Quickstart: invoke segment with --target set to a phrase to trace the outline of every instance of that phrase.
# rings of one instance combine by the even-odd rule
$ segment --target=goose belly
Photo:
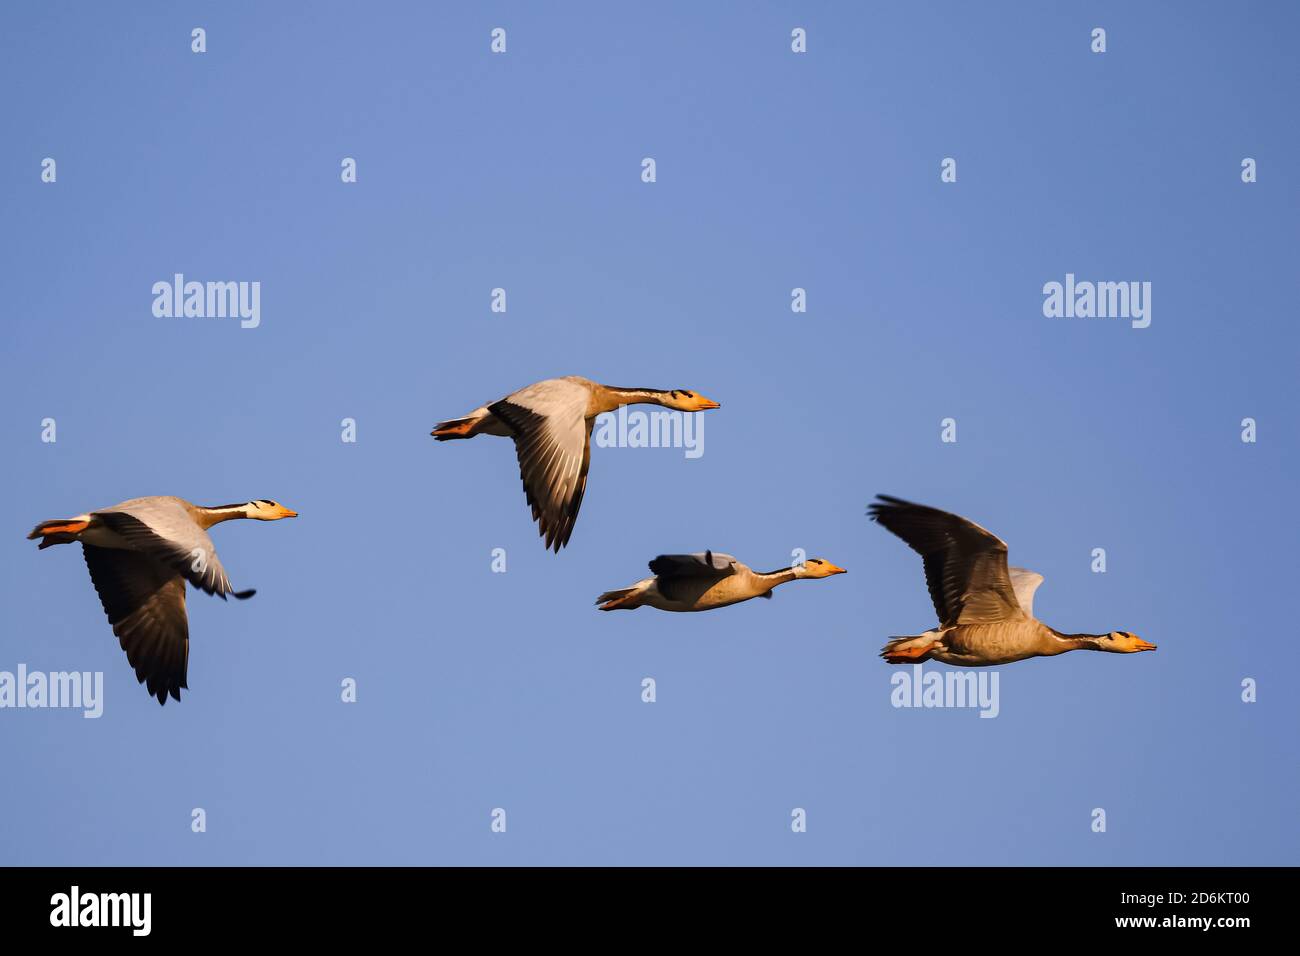
[[[725,607],[748,600],[757,596],[754,586],[741,575],[733,575],[721,579],[703,591],[694,602],[694,606],[700,610]]]
[[[675,583],[674,598],[664,595],[659,589],[657,581],[648,589],[643,600],[647,604],[663,610],[688,612],[715,609],[739,603],[755,596],[753,592],[744,589],[743,584],[733,576],[725,578],[706,586],[702,583],[699,588],[693,588],[688,584]]]
[[[960,625],[947,631],[944,636],[942,650],[931,655],[946,663],[974,666],[982,666],[1009,663],[1035,656],[1039,653],[1036,629],[1031,621],[1014,621],[985,624]]]

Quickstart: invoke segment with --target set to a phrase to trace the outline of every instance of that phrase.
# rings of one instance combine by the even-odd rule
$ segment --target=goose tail
[[[893,636],[881,650],[880,656],[890,664],[901,664],[918,663],[930,659],[935,643],[935,635],[931,633],[921,635]]]
[[[609,591],[601,593],[595,602],[603,612],[618,609],[632,609],[640,605],[633,602],[639,591],[637,586]]]
[[[75,518],[73,519],[58,519],[41,522],[27,535],[27,540],[42,539],[38,549],[44,549],[56,544],[69,543],[78,540],[78,535],[88,527],[89,520],[85,518]]]
[[[471,438],[474,433],[473,429],[480,419],[470,417],[443,421],[434,426],[431,434],[436,440],[441,441]]]

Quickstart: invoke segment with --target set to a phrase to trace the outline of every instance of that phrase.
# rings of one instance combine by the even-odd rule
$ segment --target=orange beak
[[[719,403],[710,399],[705,398],[701,396],[698,401],[698,410],[707,410],[716,409],[721,407]]]
[[[830,565],[830,570],[832,574],[836,574],[847,573],[847,570],[843,568],[834,565]]]
[[[1157,645],[1153,644],[1141,639],[1136,639],[1136,652],[1147,651],[1154,651],[1157,649]]]

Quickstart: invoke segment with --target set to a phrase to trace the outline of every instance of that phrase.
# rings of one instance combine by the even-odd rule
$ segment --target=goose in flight
[[[823,578],[847,571],[822,559],[808,559],[804,564],[766,573],[756,572],[730,555],[707,551],[695,554],[661,555],[648,563],[654,576],[640,581],[630,587],[603,593],[595,600],[600,610],[633,609],[645,605],[667,611],[694,612],[724,607],[758,597],[771,598],[774,587],[792,580]]]
[[[720,404],[687,389],[664,390],[605,386],[576,375],[537,382],[458,418],[438,423],[430,434],[439,441],[473,438],[480,433],[513,438],[527,500],[547,548],[559,552],[569,539],[584,495],[590,458],[590,438],[595,417],[629,404],[653,404],[688,413],[718,408]]]
[[[72,518],[41,522],[27,537],[42,539],[38,549],[80,541],[89,573],[109,622],[140,682],[146,684],[149,694],[165,705],[168,694],[179,702],[181,689],[187,689],[188,623],[185,602],[185,581],[209,594],[247,599],[255,591],[234,591],[206,530],[221,521],[242,518],[271,521],[298,515],[273,501],[259,500],[216,507],[199,507],[175,496],[140,497]]]
[[[1007,545],[989,531],[960,516],[881,494],[869,508],[869,515],[922,556],[927,585],[939,619],[939,627],[918,635],[891,638],[880,654],[888,663],[903,664],[933,659],[953,665],[976,666],[1003,664],[1039,656],[1051,656],[1078,649],[1125,653],[1156,650],[1155,646],[1126,631],[1111,631],[1105,634],[1064,634],[1033,618],[1032,598],[1043,577],[1035,572],[1007,566]]]

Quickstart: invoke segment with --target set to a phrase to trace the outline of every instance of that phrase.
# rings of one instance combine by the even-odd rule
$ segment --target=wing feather
[[[184,578],[172,568],[140,552],[124,549],[98,547],[82,542],[83,554],[94,585],[110,624],[138,679],[162,705],[169,695],[179,702],[181,689],[187,689],[187,668],[189,647]]]
[[[508,426],[514,441],[526,497],[547,548],[557,552],[568,543],[585,493],[590,462],[590,438],[592,423],[586,417],[589,395],[587,389],[579,384],[562,380],[549,380],[521,390],[489,406],[489,411]]]
[[[972,623],[991,623],[1023,617],[1025,613],[1017,599],[1007,568],[1007,546],[1002,540],[977,524],[954,514],[881,494],[869,508],[869,515],[922,556],[928,588],[942,627]]]
[[[92,513],[92,518],[97,519],[132,548],[171,568],[205,593],[219,596],[224,600],[227,594],[235,593],[208,533],[198,526],[179,503],[166,499],[152,499],[140,504],[130,503]]]
[[[649,563],[649,568],[656,576],[656,586],[661,594],[671,600],[693,600],[715,583],[736,573],[741,566],[733,556],[709,550],[703,553],[659,555]]]
[[[735,573],[738,562],[733,556],[709,550],[701,553],[659,555],[649,563],[649,568],[657,577],[721,577]]]
[[[1009,568],[1009,577],[1014,590],[1017,602],[1026,616],[1033,617],[1033,601],[1035,592],[1044,579],[1043,575],[1023,568]]]

